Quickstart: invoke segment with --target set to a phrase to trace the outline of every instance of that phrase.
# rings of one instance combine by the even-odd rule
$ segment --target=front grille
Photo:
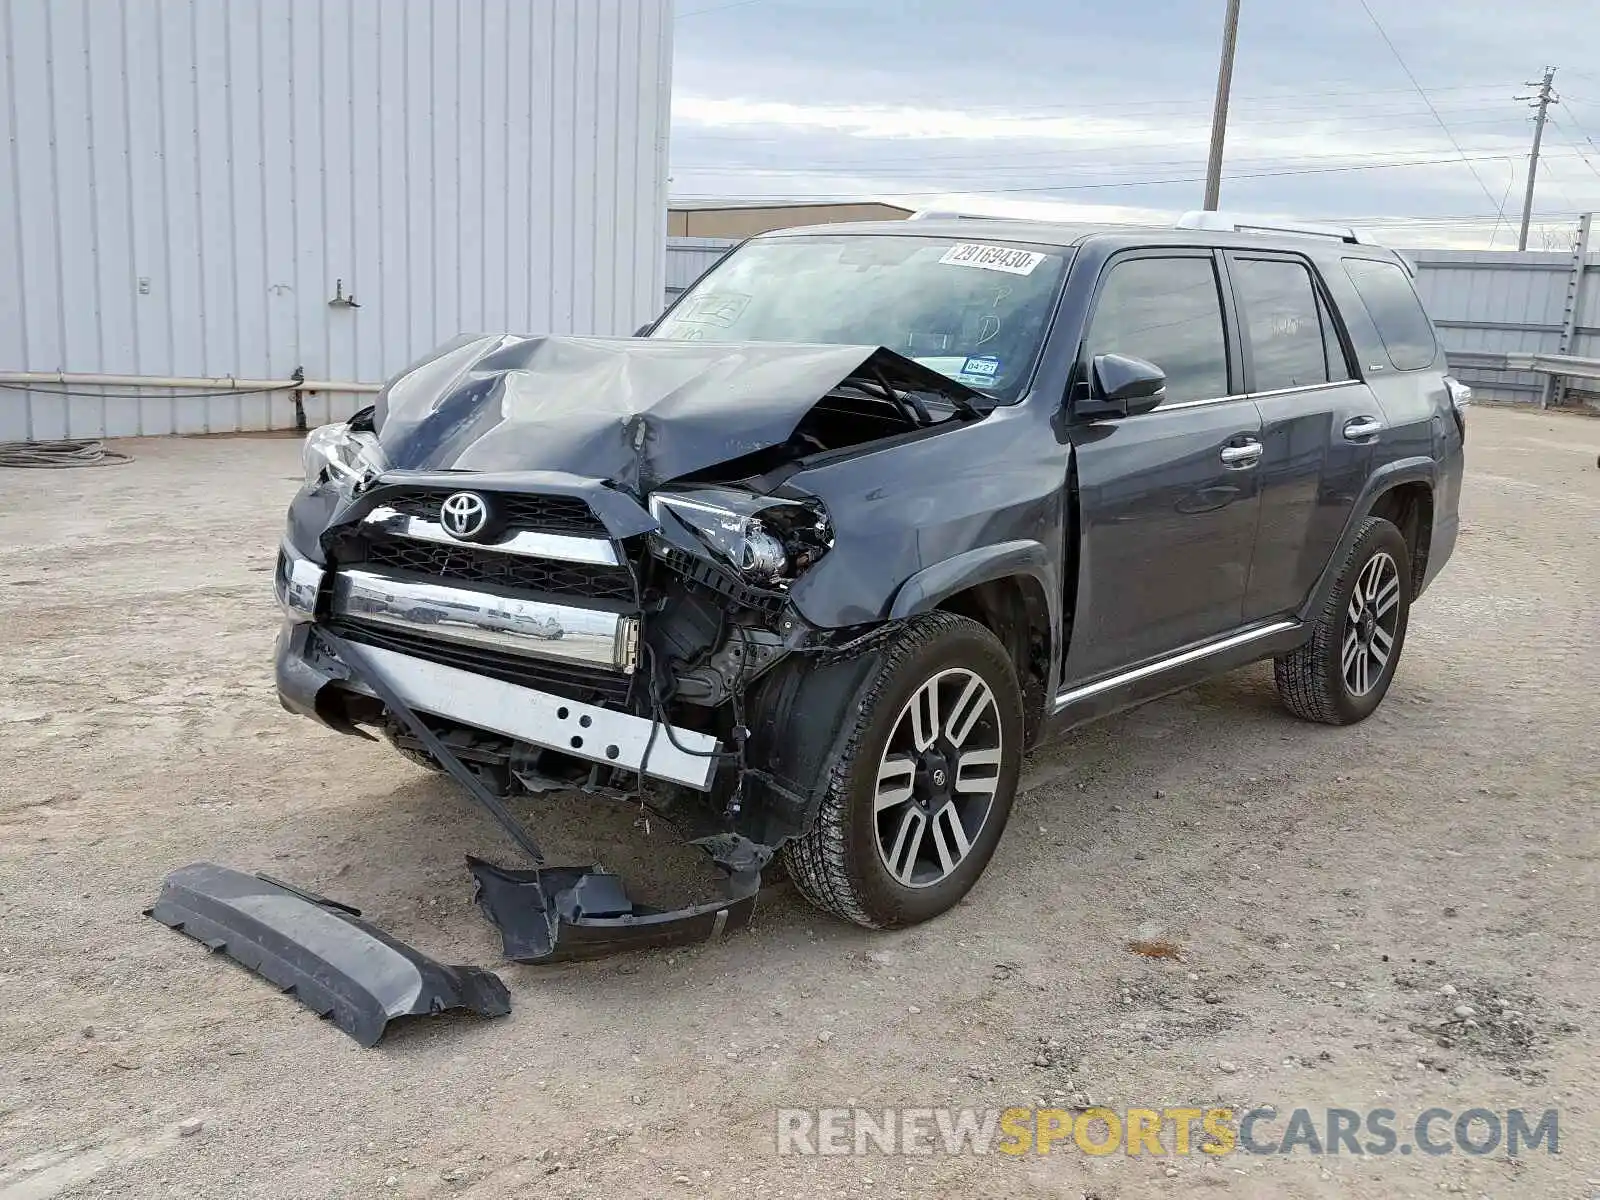
[[[514,532],[529,530],[559,534],[608,538],[609,533],[584,500],[568,496],[496,492],[485,492],[485,496],[508,529]],[[439,489],[415,489],[407,491],[383,494],[381,502],[405,515],[438,522],[442,502],[454,492]]]
[[[386,567],[447,580],[485,584],[556,595],[631,602],[635,596],[632,578],[626,567],[585,564],[507,554],[471,546],[454,547],[405,539],[369,538],[363,552],[353,556],[341,555],[342,563],[357,558],[366,565]]]
[[[466,646],[438,641],[403,630],[386,628],[380,629],[340,618],[328,626],[334,633],[357,643],[392,651],[556,695],[582,703],[627,706],[633,677],[575,664],[527,658],[487,648]]]

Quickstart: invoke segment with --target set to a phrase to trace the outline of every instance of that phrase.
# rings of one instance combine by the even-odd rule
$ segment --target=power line
[[[1337,106],[1316,102],[1325,97],[1349,97],[1374,100],[1384,95],[1415,92],[1414,88],[1366,88],[1310,92],[1287,86],[1281,93],[1242,93],[1233,97],[1233,103],[1278,102],[1277,106],[1320,110]],[[1115,111],[1192,110],[1204,117],[1212,102],[1210,97],[1173,96],[1155,99],[1118,101]],[[1046,104],[1034,104],[1018,101],[1003,104],[959,105],[957,110],[964,113],[1080,111],[1097,101],[1088,98],[1076,101]],[[1431,95],[1452,91],[1467,91],[1490,93],[1480,98],[1458,97],[1437,101],[1440,107],[1487,102],[1491,99],[1503,99],[1504,90],[1522,85],[1520,79],[1499,82],[1449,86],[1425,89]],[[908,108],[936,108],[950,103],[948,92],[927,99],[896,92],[894,104],[877,107]],[[1374,111],[1386,111],[1393,106],[1391,100],[1361,107]]]
[[[1129,118],[1190,116],[1197,123],[1206,119],[1206,114],[1191,105],[1139,110],[1135,101],[1110,107],[1092,103],[1053,106],[1007,107],[990,117],[988,109],[964,107],[931,108],[908,105],[865,105],[846,108],[855,116],[836,120],[825,128],[870,124],[889,118],[914,114],[927,125],[934,118],[1004,122],[1020,126],[1061,124],[1089,117],[1118,118],[1130,124]],[[1275,104],[1262,115],[1251,115],[1253,123],[1303,123],[1310,119],[1306,114],[1354,119],[1400,117],[1437,118],[1437,110],[1406,112],[1391,101],[1373,105],[1340,105],[1324,103],[1301,105],[1286,103]],[[1503,102],[1492,104],[1485,98],[1472,100],[1450,110],[1452,116],[1463,117],[1507,111]],[[739,106],[743,120],[752,126],[787,124],[781,117],[765,120],[758,115],[761,105]],[[804,108],[784,102],[770,102],[773,108]],[[1060,110],[1060,116],[1037,115]]]
[[[1590,162],[1582,147],[1573,136],[1567,133],[1562,125],[1553,117],[1548,117],[1548,123],[1562,133],[1563,137],[1576,152],[1581,161],[1598,177],[1600,177],[1600,169]]]
[[[747,6],[761,1],[759,0],[732,0],[732,2],[689,11],[677,14],[675,19],[679,20],[687,18]]]
[[[1325,173],[1458,163],[1460,158],[1383,158],[1365,159],[1352,155],[1326,156],[1335,159],[1356,159],[1314,169],[1303,168],[1298,164],[1326,161],[1315,156],[1300,158],[1273,157],[1238,161],[1233,165],[1273,168],[1251,176]],[[759,177],[856,176],[880,174],[872,161],[834,165],[794,166],[749,164],[695,164],[674,166],[676,173]],[[1197,159],[1133,161],[1113,167],[1087,162],[1066,162],[1042,165],[1056,174],[1078,171],[1103,177],[1092,186],[1107,187],[1168,181],[1104,178],[1108,173],[1149,171],[1163,167],[1195,169],[1202,164]],[[888,175],[894,179],[941,179],[979,181],[1040,170],[1038,165],[1027,167],[962,168],[922,171],[896,170]],[[1513,162],[1522,157],[1509,148],[1487,147],[1469,153],[1470,162]],[[1571,151],[1547,152],[1546,157],[1582,156],[1582,151],[1574,147]]]
[[[880,190],[880,194],[903,197],[936,196],[956,191],[967,191],[976,194],[999,194],[1073,191],[1170,185],[1204,182],[1204,175],[1163,179],[1125,180],[1063,185],[1044,184],[1016,187],[979,189],[963,188],[946,188],[929,191]],[[1226,180],[1237,180],[1391,169],[1450,164],[1468,160],[1457,158],[1420,159],[1412,161],[1318,168],[1237,173],[1224,176]],[[1475,161],[1487,161],[1509,159],[1508,155],[1485,156]],[[678,199],[716,198],[684,195]],[[778,174],[792,175],[799,172],[774,171]]]
[[[1111,170],[1185,166],[1201,161],[1197,156],[1157,159],[1121,156],[1126,147],[1111,145],[1079,145],[1048,151],[951,155],[926,155],[905,157],[807,158],[791,167],[783,160],[728,159],[724,161],[674,162],[674,170],[754,170],[805,173],[858,169],[875,169],[902,164],[951,164],[919,170],[895,169],[896,176],[979,173],[987,174],[1035,171],[1044,168]],[[1318,154],[1268,154],[1230,158],[1232,164],[1284,166],[1338,160],[1381,162],[1391,158],[1408,158],[1432,153],[1433,147],[1415,146],[1370,153],[1347,151]],[[1475,154],[1517,153],[1519,148],[1508,144],[1476,146],[1467,152]],[[1084,158],[1109,152],[1119,153],[1119,166],[1108,167],[1102,162],[1087,162]],[[1158,151],[1167,146],[1188,146],[1191,142],[1149,143],[1140,149]]]
[[[1362,8],[1418,94],[1433,115],[1442,130],[1490,202],[1494,203],[1493,195],[1461,149],[1449,127],[1444,121],[1428,96],[1366,1],[1360,0]]]
[[[862,141],[917,143],[935,141],[979,142],[1012,141],[1061,142],[1069,144],[1054,149],[989,151],[976,154],[970,150],[951,153],[874,157],[879,162],[905,161],[918,163],[964,159],[1001,157],[1009,159],[1059,154],[1066,150],[1126,149],[1127,139],[1109,131],[1087,140],[1067,134],[1038,136],[983,138],[974,133],[954,134],[929,137],[883,134]],[[767,146],[793,148],[796,135],[767,135],[703,134],[679,129],[674,132],[674,142],[693,146],[712,145],[747,148]],[[1329,133],[1402,131],[1415,127],[1415,121],[1399,115],[1388,118],[1373,117],[1328,124]],[[1515,115],[1500,116],[1457,122],[1458,128],[1504,125],[1510,138],[1513,125],[1520,143],[1523,118]],[[1278,121],[1255,121],[1235,118],[1230,128],[1247,133],[1268,126],[1290,124],[1305,128],[1306,118],[1291,118]],[[1140,148],[1193,145],[1196,138],[1177,136],[1161,141],[1139,141]],[[818,134],[829,134],[834,130],[816,129]],[[1262,140],[1278,135],[1267,133]],[[816,161],[808,154],[805,161]]]
[[[1571,97],[1563,95],[1563,99],[1567,102],[1566,115],[1583,140],[1596,150],[1600,150],[1600,145],[1596,144],[1594,138],[1588,134],[1586,129],[1578,120],[1570,105]]]

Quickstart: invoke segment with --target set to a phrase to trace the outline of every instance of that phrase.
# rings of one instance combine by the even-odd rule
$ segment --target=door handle
[[[1362,416],[1347,421],[1343,428],[1343,435],[1345,439],[1353,441],[1364,441],[1376,438],[1382,428],[1382,424],[1377,418],[1369,416]]]
[[[1263,453],[1263,445],[1258,441],[1250,438],[1241,444],[1224,446],[1220,452],[1221,462],[1231,469],[1241,470],[1253,467],[1258,463]]]

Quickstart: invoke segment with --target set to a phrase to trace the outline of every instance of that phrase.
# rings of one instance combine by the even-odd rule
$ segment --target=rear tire
[[[1364,521],[1340,569],[1331,594],[1313,624],[1311,639],[1295,650],[1274,660],[1275,681],[1281,700],[1289,711],[1306,720],[1342,726],[1359,722],[1376,710],[1387,692],[1401,656],[1408,623],[1412,576],[1407,545],[1398,528],[1386,519],[1371,516]]]
[[[1020,771],[1023,735],[1022,697],[1010,655],[989,629],[967,618],[937,611],[913,619],[883,647],[881,663],[868,679],[846,721],[843,750],[834,763],[817,819],[808,831],[783,845],[781,860],[798,889],[817,907],[870,929],[916,924],[947,911],[969,891],[990,860],[1009,816]]]

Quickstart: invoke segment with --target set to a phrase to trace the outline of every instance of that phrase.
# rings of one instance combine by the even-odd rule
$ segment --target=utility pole
[[[1537,168],[1548,107],[1552,104],[1559,103],[1559,98],[1554,94],[1552,84],[1556,67],[1547,67],[1541,83],[1535,85],[1530,82],[1528,86],[1538,86],[1539,90],[1536,95],[1515,97],[1515,99],[1535,101],[1533,105],[1537,110],[1518,245],[1518,250],[1526,250],[1535,190]]]
[[[1220,197],[1220,181],[1239,16],[1240,0],[1227,0],[1223,41],[1213,113],[1209,156],[1203,208],[1207,211],[1217,211]]]

